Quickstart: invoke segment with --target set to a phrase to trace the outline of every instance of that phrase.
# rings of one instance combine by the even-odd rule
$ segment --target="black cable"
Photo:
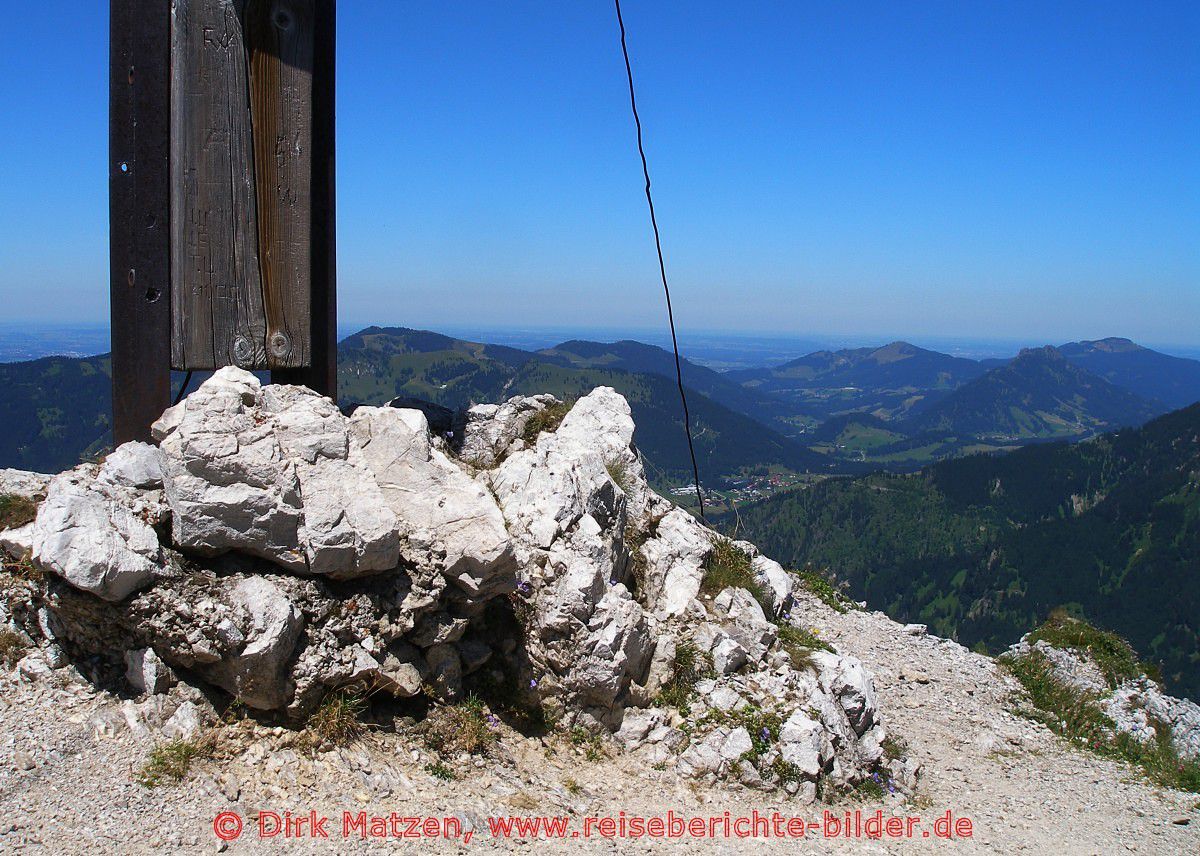
[[[678,387],[685,421],[685,428],[694,477],[700,517],[706,522],[703,499],[690,422],[690,416],[682,378],[681,361],[674,322],[671,298],[651,190],[651,181],[643,143],[642,127],[636,104],[635,88],[626,41],[626,33],[621,11],[620,0],[615,0],[616,13],[620,32],[620,39],[627,75],[632,111],[637,133],[637,144],[645,179],[645,190],[656,247],[661,278],[664,290],[676,366]]]
[[[193,372],[190,369],[186,374],[179,391],[174,401],[174,405],[178,405],[183,399],[186,393],[192,379]]]

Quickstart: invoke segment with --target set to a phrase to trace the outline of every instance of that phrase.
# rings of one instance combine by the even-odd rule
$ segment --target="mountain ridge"
[[[1194,572],[1200,559],[1200,403],[1159,417],[1139,428],[1125,429],[1077,443],[1059,441],[1034,445],[1001,456],[975,455],[936,463],[912,475],[875,474],[854,479],[831,479],[805,490],[786,492],[739,509],[740,533],[796,568],[810,562],[831,569],[848,582],[853,596],[877,603],[898,620],[920,621],[971,646],[982,642],[994,651],[1041,621],[1057,606],[1079,609],[1090,619],[1125,636],[1145,654],[1162,663],[1168,684],[1194,697],[1200,693],[1200,593]]]
[[[1080,438],[1126,425],[1138,425],[1168,410],[1167,405],[1147,400],[1077,366],[1054,346],[1024,349],[1006,365],[993,369],[959,387],[939,402],[920,409],[905,421],[916,432],[941,432],[1008,439],[1069,437]]]

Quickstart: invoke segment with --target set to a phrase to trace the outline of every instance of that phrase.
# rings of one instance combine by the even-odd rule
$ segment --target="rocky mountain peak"
[[[352,687],[398,699],[421,697],[443,704],[502,685],[510,704],[547,711],[564,724],[614,738],[689,776],[729,779],[814,800],[819,782],[846,788],[882,771],[900,787],[911,787],[917,768],[883,756],[884,726],[870,673],[853,657],[797,645],[796,578],[745,542],[729,542],[648,488],[628,403],[615,390],[601,386],[568,407],[547,395],[473,407],[452,422],[458,430],[432,433],[421,409],[360,406],[347,417],[330,400],[300,386],[263,385],[251,373],[226,367],[154,424],[156,445],[127,443],[98,464],[85,464],[49,479],[35,521],[4,536],[6,550],[25,554],[45,576],[28,608],[15,607],[11,619],[62,663],[90,657],[113,684],[149,693],[178,681],[224,694],[263,714],[301,723],[328,695]]]

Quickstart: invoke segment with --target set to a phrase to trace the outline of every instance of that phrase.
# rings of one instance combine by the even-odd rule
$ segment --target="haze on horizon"
[[[866,3],[815,10],[790,4],[656,3],[624,0],[625,14],[678,322],[685,329],[923,337],[950,336],[1053,342],[1121,335],[1145,343],[1200,345],[1200,51],[1200,8],[1194,4],[1020,3],[991,8],[947,3]],[[414,327],[532,327],[659,328],[665,323],[611,3],[383,3],[358,0],[339,5],[338,130],[339,299],[342,323],[400,323]],[[11,9],[0,65],[7,73],[4,113],[19,119],[0,140],[9,172],[0,219],[0,290],[7,320],[86,322],[107,318],[107,4],[82,4],[66,28],[54,3]]]

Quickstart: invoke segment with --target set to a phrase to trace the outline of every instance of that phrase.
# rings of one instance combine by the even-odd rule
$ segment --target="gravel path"
[[[157,850],[205,853],[465,853],[490,851],[585,853],[920,853],[1200,854],[1200,796],[1153,788],[1125,766],[1071,750],[1045,729],[1011,712],[1016,685],[989,660],[950,642],[908,631],[879,613],[837,613],[812,600],[800,606],[805,620],[836,647],[859,656],[874,673],[885,723],[924,767],[915,805],[892,801],[805,806],[739,787],[703,788],[654,769],[634,754],[589,761],[565,740],[541,741],[507,733],[492,758],[451,762],[457,781],[440,781],[424,769],[433,759],[411,735],[377,732],[349,747],[313,756],[296,748],[296,734],[244,722],[222,729],[220,758],[196,762],[185,782],[148,789],[134,780],[155,738],[135,735],[121,720],[121,700],[94,690],[62,669],[50,680],[31,681],[8,669],[0,677],[0,853],[146,853]],[[528,841],[493,837],[485,818],[512,815],[569,816],[574,832],[582,832],[584,817],[632,815],[739,816],[776,811],[820,823],[825,809],[840,817],[848,811],[923,818],[912,840],[828,840],[812,829],[804,840],[607,840],[599,837]],[[342,812],[455,817],[471,840],[344,839],[340,836]],[[330,839],[258,839],[253,820],[261,812],[329,815]],[[972,836],[951,841],[922,837],[948,811],[973,823]],[[225,845],[213,833],[217,813],[236,812],[246,824],[241,839]]]

